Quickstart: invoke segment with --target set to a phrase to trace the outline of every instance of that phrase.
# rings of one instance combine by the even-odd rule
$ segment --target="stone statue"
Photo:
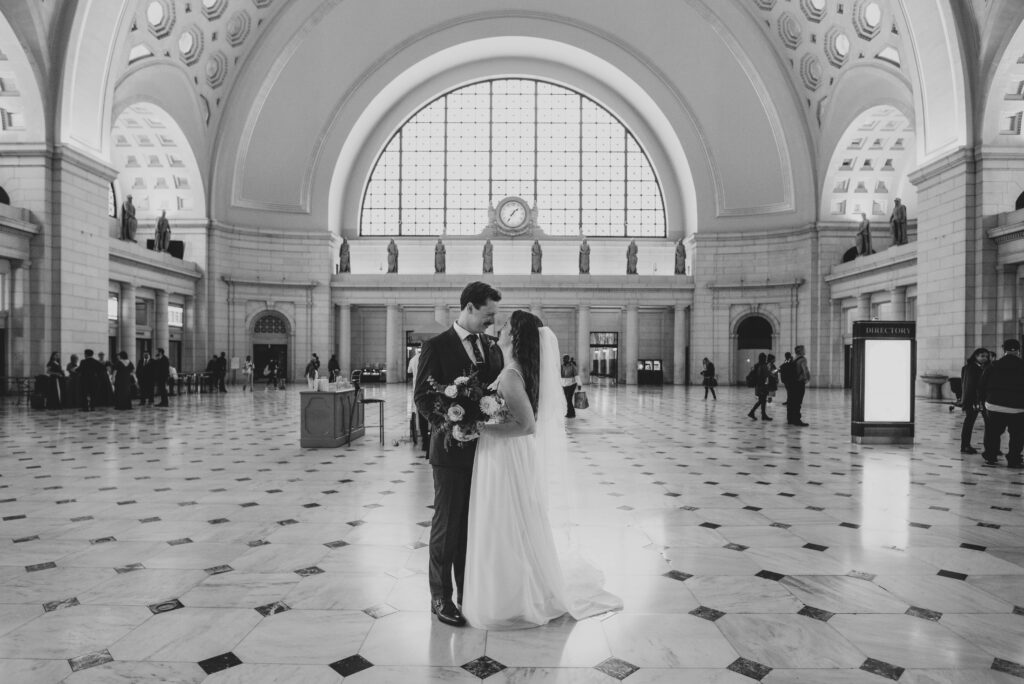
[[[907,217],[906,206],[902,204],[900,198],[895,198],[893,211],[890,217],[890,222],[893,245],[902,245],[907,243]]]
[[[394,239],[391,239],[387,247],[388,269],[388,273],[398,273],[398,249]]]
[[[482,259],[483,258],[482,272],[485,274],[489,274],[493,273],[493,245],[489,239],[484,243]]]
[[[686,265],[686,249],[682,238],[679,238],[676,244],[675,253],[675,266],[674,270],[675,274],[680,274],[685,275]]]
[[[635,240],[632,239],[627,249],[627,261],[626,274],[637,274],[638,250]]]
[[[169,248],[171,232],[170,224],[166,216],[166,210],[164,210],[157,222],[155,236],[154,245],[156,252],[168,252]]]
[[[351,262],[350,255],[350,247],[347,239],[343,237],[339,252],[339,273],[350,273]]]
[[[584,237],[579,249],[579,274],[590,274],[590,255],[591,249],[587,241],[586,237]]]
[[[435,274],[443,274],[446,270],[446,249],[441,239],[439,238],[435,246],[434,262]]]
[[[859,229],[856,235],[856,241],[858,256],[864,256],[869,255],[874,253],[871,242],[870,227],[870,223],[865,214],[861,213],[862,220],[859,225]]]
[[[123,240],[135,242],[135,238],[137,227],[136,210],[132,202],[132,195],[128,195],[121,208],[121,239]]]
[[[539,241],[535,240],[532,246],[531,255],[531,274],[538,274],[542,273],[542,250]]]

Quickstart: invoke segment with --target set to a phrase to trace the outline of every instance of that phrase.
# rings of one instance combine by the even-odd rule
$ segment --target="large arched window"
[[[375,163],[362,203],[360,234],[370,236],[395,235],[476,235],[489,225],[489,210],[507,196],[521,197],[537,208],[536,223],[547,235],[582,235],[608,237],[665,237],[666,225],[661,189],[649,159],[630,131],[612,114],[590,98],[558,85],[533,79],[502,79],[478,82],[447,93],[422,108],[397,130]]]

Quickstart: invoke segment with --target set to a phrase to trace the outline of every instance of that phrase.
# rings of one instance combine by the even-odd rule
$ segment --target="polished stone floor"
[[[42,412],[0,401],[0,682],[15,684],[147,682],[269,683],[372,682],[610,682],[691,684],[794,683],[1020,683],[1024,673],[1024,475],[957,452],[960,416],[938,403],[918,402],[918,439],[913,447],[858,447],[848,441],[849,396],[836,390],[808,390],[804,428],[786,426],[780,405],[775,422],[751,421],[744,415],[753,401],[746,389],[720,387],[719,400],[704,402],[701,388],[593,387],[590,406],[570,425],[575,486],[560,492],[554,508],[575,520],[574,536],[625,603],[624,611],[577,622],[564,618],[538,630],[487,632],[443,626],[430,616],[425,572],[432,489],[430,471],[408,440],[408,390],[403,385],[370,389],[386,401],[385,447],[371,434],[349,449],[298,448],[298,390],[177,397],[169,410]]]

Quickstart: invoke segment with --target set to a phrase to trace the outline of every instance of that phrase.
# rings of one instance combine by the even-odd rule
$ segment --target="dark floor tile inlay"
[[[76,606],[80,604],[78,599],[74,597],[67,599],[52,601],[43,604],[44,611],[48,612]]]
[[[904,668],[871,658],[868,658],[860,667],[861,670],[895,681],[899,680],[904,672]]]
[[[199,662],[198,665],[208,674],[212,674],[242,664],[242,662],[233,652],[228,652]]]
[[[110,662],[114,660],[108,650],[103,650],[69,659],[68,662],[71,667],[72,672],[76,672]]]
[[[152,613],[157,614],[169,612],[184,607],[180,600],[176,599],[170,600],[154,604],[148,606]]]
[[[797,614],[825,622],[834,617],[834,613],[821,609],[805,605]]]
[[[481,679],[485,679],[505,669],[506,666],[486,656],[480,657],[461,666],[465,670]]]
[[[640,668],[626,661],[612,657],[595,666],[595,669],[605,674],[621,681],[625,679],[640,669]]]
[[[367,669],[374,666],[372,663],[360,655],[356,654],[330,664],[329,667],[343,677],[347,677]]]
[[[262,606],[256,607],[255,610],[265,617],[290,610],[292,608],[282,601],[277,601]]]
[[[762,570],[755,574],[758,577],[774,581],[778,581],[785,577],[786,575],[775,572],[766,570]]]
[[[760,681],[772,671],[772,668],[757,662],[740,657],[728,666],[727,669],[755,680]]]
[[[906,612],[907,615],[931,621],[937,622],[942,618],[942,613],[937,611],[927,609],[915,606],[911,606]]]
[[[690,611],[689,614],[704,619],[714,622],[726,614],[726,613],[703,605]]]
[[[938,571],[937,575],[949,578],[960,580],[966,580],[968,576],[967,574],[942,569]]]
[[[671,570],[663,574],[663,576],[680,581],[685,581],[693,577],[693,575],[677,570]]]
[[[1009,674],[1017,677],[1024,678],[1024,665],[1011,661],[995,658],[991,666],[991,669]]]

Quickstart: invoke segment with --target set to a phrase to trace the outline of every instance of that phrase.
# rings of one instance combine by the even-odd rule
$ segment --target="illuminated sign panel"
[[[914,435],[914,395],[916,368],[916,324],[909,321],[855,321],[853,325],[853,370],[854,388],[851,428],[852,440],[856,443],[912,443]]]

